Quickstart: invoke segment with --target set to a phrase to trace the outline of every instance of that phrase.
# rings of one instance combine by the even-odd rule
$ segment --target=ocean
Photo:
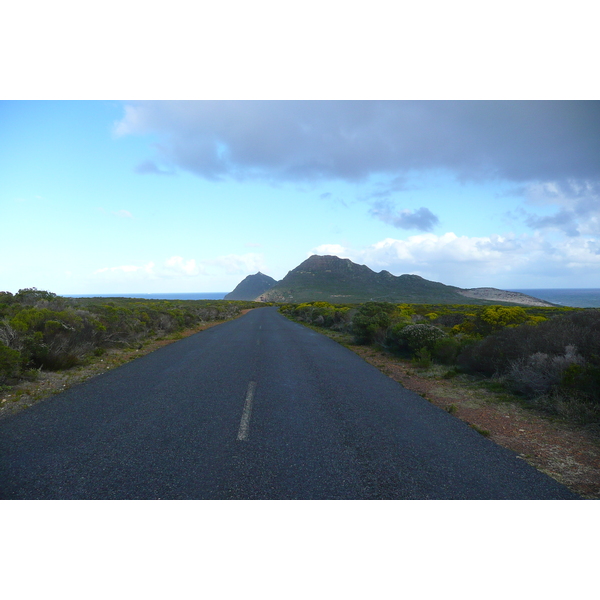
[[[514,291],[529,295],[558,305],[582,308],[600,308],[600,289],[511,289],[506,291]],[[96,294],[74,295],[65,295],[65,297],[83,298],[100,297],[121,297],[147,299],[184,300],[199,300],[203,299],[218,300],[223,299],[228,292],[215,292],[213,293],[175,293],[133,294]]]
[[[512,289],[506,291],[513,291],[525,294],[556,304],[563,306],[582,308],[600,308],[600,289]]]
[[[64,297],[77,298],[108,298],[112,297],[125,298],[154,299],[167,300],[202,300],[206,299],[215,300],[221,300],[228,292],[216,292],[212,293],[151,293],[147,294],[137,293],[124,294],[120,293],[108,294],[90,294],[68,295],[63,295]]]

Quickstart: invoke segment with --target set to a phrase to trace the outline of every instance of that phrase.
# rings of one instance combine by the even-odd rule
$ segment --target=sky
[[[13,292],[28,286],[65,294],[230,292],[245,276],[261,271],[278,280],[312,254],[330,254],[397,275],[409,273],[458,287],[539,288],[600,287],[600,102],[590,101],[248,100],[220,101],[5,100],[0,103],[0,218],[3,232],[0,289]]]

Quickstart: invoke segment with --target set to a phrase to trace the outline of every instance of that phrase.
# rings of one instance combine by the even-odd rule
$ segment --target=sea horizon
[[[505,291],[512,291],[521,293],[562,306],[578,308],[600,308],[600,288],[550,288],[520,289],[513,288]]]
[[[511,288],[504,291],[519,292],[557,305],[578,308],[600,308],[600,288],[531,288],[527,289],[517,288]],[[173,292],[169,293],[129,293],[89,294],[63,294],[63,297],[74,298],[132,298],[166,300],[222,300],[229,292],[210,292],[182,293]]]
[[[173,292],[171,293],[130,293],[90,294],[63,294],[62,297],[73,298],[108,298],[159,299],[169,300],[173,299],[180,300],[194,300],[209,299],[216,300],[223,299],[229,292],[209,292],[187,293],[181,293]]]

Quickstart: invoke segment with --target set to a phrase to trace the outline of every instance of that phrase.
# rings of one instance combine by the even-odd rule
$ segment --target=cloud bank
[[[397,276],[406,273],[417,274],[428,279],[462,287],[480,287],[484,286],[516,288],[557,287],[570,287],[567,281],[575,275],[585,281],[586,274],[597,271],[600,266],[600,244],[593,240],[577,237],[551,242],[538,233],[531,235],[495,235],[479,237],[459,236],[451,232],[439,236],[429,233],[410,236],[406,239],[387,238],[364,248],[348,248],[333,244],[324,244],[313,249],[314,254],[333,254],[368,266],[376,271],[385,269]]]
[[[552,230],[561,232],[570,237],[574,237],[582,235],[595,236],[600,235],[600,183],[587,181],[568,180],[564,182],[553,181],[528,185],[523,192],[529,203],[538,207],[553,207],[557,209],[553,214],[547,215],[533,214],[525,210],[522,211],[523,218],[529,227],[539,230]]]
[[[592,101],[184,101],[180,102],[140,102],[127,105],[124,116],[113,128],[117,135],[159,134],[160,160],[208,179],[232,178],[289,181],[324,179],[360,180],[374,173],[396,175],[421,169],[448,169],[464,180],[503,179],[516,182],[576,179],[600,181],[600,102]],[[137,169],[146,173],[161,171],[153,161],[148,160]]]
[[[95,270],[92,274],[107,277],[118,276],[122,278],[125,274],[131,281],[146,280],[192,278],[225,274],[230,275],[240,275],[258,271],[265,268],[262,254],[248,253],[243,255],[231,254],[203,260],[188,259],[175,255],[161,262],[149,261],[145,264],[135,265],[123,265],[111,267],[105,267]]]

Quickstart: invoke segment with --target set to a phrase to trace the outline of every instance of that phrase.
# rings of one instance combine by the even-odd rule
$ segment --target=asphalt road
[[[452,416],[387,377],[353,353],[324,336],[284,318],[273,308],[263,308],[165,347],[68,390],[0,422],[0,498],[7,499],[574,499],[578,496]]]

